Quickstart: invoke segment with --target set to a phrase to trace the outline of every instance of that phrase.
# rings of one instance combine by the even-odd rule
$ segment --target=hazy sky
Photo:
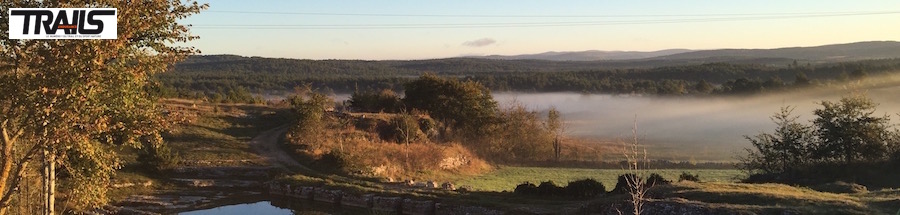
[[[823,1],[819,0],[693,1],[609,1],[587,0],[582,1],[468,0],[442,1],[311,1],[289,0],[276,1],[208,0],[210,9],[183,21],[194,26],[192,31],[202,39],[189,43],[207,54],[232,54],[252,56],[319,59],[419,59],[498,54],[505,55],[537,53],[550,51],[615,50],[650,51],[676,48],[699,49],[732,48],[769,48],[818,45],[880,40],[900,41],[900,1],[893,0]]]

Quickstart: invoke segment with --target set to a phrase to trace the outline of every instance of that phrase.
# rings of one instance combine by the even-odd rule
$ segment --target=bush
[[[647,184],[651,186],[662,185],[666,185],[671,183],[671,181],[667,180],[660,175],[656,173],[652,173],[647,179],[647,180],[645,184]]]
[[[407,136],[409,142],[416,142],[424,138],[425,136],[419,127],[419,123],[415,116],[407,114],[399,114],[392,117],[389,122],[378,125],[378,132],[379,136],[382,140],[400,143],[405,143],[407,140]]]
[[[679,176],[678,182],[685,181],[700,182],[699,175],[693,175],[689,173],[685,172],[682,172]]]
[[[529,182],[524,182],[524,183],[517,185],[514,191],[514,193],[521,195],[537,195],[537,186]]]
[[[337,152],[332,151],[328,153],[321,156],[320,158],[313,162],[313,166],[317,167],[317,169],[324,170],[329,170],[338,171],[344,167],[346,163],[345,159],[342,155]]]
[[[615,188],[610,192],[613,193],[628,193],[629,189],[629,185],[628,178],[633,179],[632,181],[637,181],[639,182],[643,180],[637,177],[637,175],[628,173],[630,174],[619,175],[617,179],[617,182]]]
[[[373,132],[377,131],[378,125],[379,124],[377,119],[371,118],[357,118],[355,122],[355,128],[361,130],[369,132]]]
[[[352,94],[349,101],[351,108],[357,111],[364,112],[369,112],[376,113],[381,112],[392,113],[396,113],[400,111],[402,106],[400,99],[396,93],[387,89],[385,89],[377,92],[371,91],[360,92],[358,91]]]
[[[560,196],[564,194],[564,189],[561,187],[557,186],[554,182],[550,181],[546,181],[540,183],[537,188],[537,194],[541,196]]]
[[[606,192],[606,188],[602,183],[597,181],[593,179],[583,179],[581,180],[573,181],[568,183],[568,185],[564,188],[566,195],[570,197],[583,198],[588,198],[597,196]]]
[[[144,146],[138,153],[137,161],[148,169],[155,172],[160,172],[177,166],[180,162],[180,158],[177,153],[172,151],[170,147],[157,137],[144,137],[142,140]]]

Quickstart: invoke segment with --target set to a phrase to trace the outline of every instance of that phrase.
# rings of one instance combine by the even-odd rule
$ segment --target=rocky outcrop
[[[315,188],[314,191],[314,195],[313,200],[316,201],[330,203],[340,204],[342,198],[344,194],[343,191],[339,190],[330,190],[322,188]]]
[[[402,210],[402,214],[411,215],[427,215],[434,214],[435,210],[435,202],[430,200],[420,200],[404,199],[401,206]]]
[[[390,197],[374,196],[373,199],[373,205],[372,209],[376,211],[391,213],[396,213],[401,211],[402,202],[402,198],[398,197]]]
[[[310,200],[337,204],[342,206],[362,208],[368,209],[382,213],[395,214],[420,215],[447,214],[504,214],[500,211],[494,210],[476,206],[442,205],[434,200],[396,197],[390,196],[379,196],[375,194],[354,194],[340,190],[328,189],[321,187],[297,186],[271,184],[268,186],[269,194],[284,195],[300,200]],[[432,186],[437,187],[437,183],[431,182]],[[444,186],[453,187],[449,185]]]

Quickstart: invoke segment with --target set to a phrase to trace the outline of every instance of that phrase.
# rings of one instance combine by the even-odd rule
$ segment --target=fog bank
[[[794,114],[800,116],[800,120],[807,122],[815,116],[811,112],[821,106],[817,104],[823,100],[836,101],[842,96],[850,94],[845,89],[831,91],[808,91],[759,96],[729,97],[665,97],[625,95],[621,96],[594,94],[564,93],[526,93],[504,92],[494,93],[494,97],[502,106],[514,101],[521,103],[534,110],[546,112],[550,106],[555,106],[562,114],[568,125],[570,135],[578,137],[597,138],[613,141],[630,139],[632,127],[636,119],[640,141],[651,146],[648,150],[652,159],[703,160],[733,160],[736,155],[744,153],[742,148],[750,147],[749,143],[742,135],[754,135],[760,132],[771,132],[774,128],[774,124],[769,117],[783,106],[788,105],[796,107]],[[900,110],[900,87],[873,89],[863,92],[879,104],[876,115],[891,114],[893,124],[897,123]]]

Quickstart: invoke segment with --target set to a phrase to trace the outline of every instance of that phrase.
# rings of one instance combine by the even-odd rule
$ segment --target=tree
[[[396,113],[400,111],[402,104],[399,97],[394,91],[388,89],[384,89],[377,92],[365,91],[361,92],[357,91],[352,94],[349,101],[351,107],[357,111],[378,113],[379,112]]]
[[[122,145],[141,148],[150,144],[160,144],[162,141],[140,141],[158,138],[160,113],[146,91],[152,75],[166,70],[177,61],[197,51],[190,47],[181,47],[173,44],[196,39],[185,26],[178,24],[178,20],[199,12],[206,7],[195,2],[169,1],[29,1],[0,1],[0,13],[7,14],[9,8],[55,8],[110,7],[118,8],[118,40],[11,40],[7,31],[0,33],[0,120],[4,134],[0,175],[0,214],[7,213],[19,189],[21,177],[33,169],[28,166],[40,156],[44,165],[44,214],[55,214],[56,165],[60,164],[69,176],[68,199],[76,208],[99,207],[106,203],[106,192],[110,177],[119,166],[117,157],[110,148]],[[1,22],[0,29],[9,30],[8,22]]]
[[[715,88],[705,80],[702,80],[702,79],[694,86],[694,90],[699,93],[706,94],[710,93]]]
[[[405,85],[405,97],[402,99],[407,108],[425,111],[434,118],[456,128],[469,132],[469,135],[478,135],[486,125],[490,124],[497,111],[497,104],[493,99],[489,90],[477,82],[467,81],[463,82],[458,80],[438,77],[432,74],[426,74]]]
[[[827,101],[821,102],[822,108],[813,112],[818,118],[813,121],[820,142],[816,147],[813,157],[819,159],[842,159],[844,163],[851,163],[866,160],[878,160],[886,157],[890,140],[890,118],[886,115],[881,117],[873,116],[877,104],[870,99],[863,95],[844,96],[838,103]]]
[[[565,131],[565,127],[561,119],[561,115],[559,111],[555,107],[551,106],[548,112],[547,122],[545,122],[545,126],[548,131],[550,131],[553,136],[553,144],[554,158],[557,162],[560,160],[561,150],[561,140],[562,136]]]
[[[811,81],[807,76],[806,74],[801,71],[796,74],[795,79],[793,85],[796,87],[805,87],[811,85]]]
[[[317,145],[323,141],[324,136],[322,132],[327,126],[325,115],[326,110],[331,108],[333,100],[324,94],[313,92],[310,85],[306,85],[295,89],[296,93],[289,98],[290,105],[296,119],[294,124],[287,136],[291,143],[300,143],[306,145]]]
[[[764,173],[775,173],[788,172],[808,161],[809,152],[815,142],[814,135],[812,128],[796,121],[800,117],[792,115],[794,107],[786,106],[772,116],[771,119],[777,126],[774,133],[762,133],[752,137],[745,136],[753,145],[754,149],[748,149],[748,156],[742,159],[742,169],[752,172],[757,171]]]

